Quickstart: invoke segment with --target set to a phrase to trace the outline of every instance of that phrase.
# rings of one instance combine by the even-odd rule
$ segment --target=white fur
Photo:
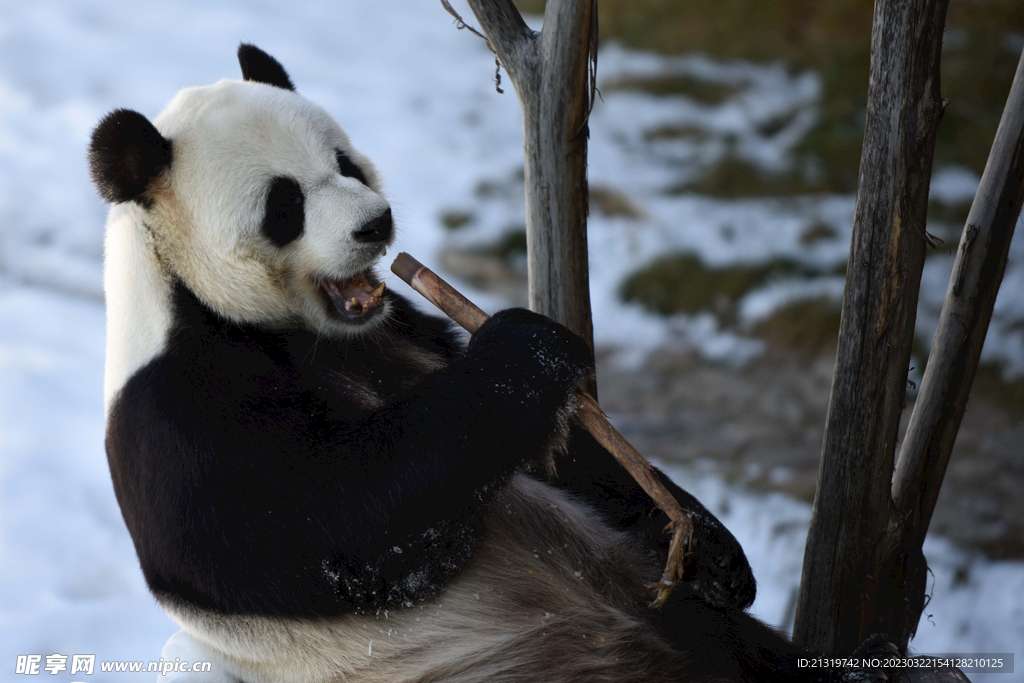
[[[317,286],[323,278],[343,280],[370,267],[380,256],[384,245],[355,242],[351,233],[388,210],[374,166],[352,147],[347,135],[324,110],[291,91],[259,83],[224,80],[211,86],[182,89],[153,123],[174,146],[171,168],[149,188],[155,204],[147,211],[132,203],[113,207],[108,218],[105,263],[105,286],[108,310],[108,347],[104,397],[107,408],[123,383],[163,349],[170,323],[169,298],[171,276],[180,278],[207,305],[230,320],[274,326],[298,322],[325,334],[351,334],[354,327],[327,314]],[[271,180],[279,175],[297,180],[305,195],[305,231],[299,239],[279,249],[259,233]],[[341,149],[363,170],[370,187],[339,174],[334,150]]]
[[[240,679],[228,672],[228,667],[219,657],[216,652],[202,645],[184,631],[177,631],[166,643],[160,655],[164,662],[188,662],[190,671],[172,671],[165,674],[161,671],[157,676],[157,683],[243,683]],[[193,664],[210,662],[210,671],[191,671]]]
[[[119,388],[139,369],[162,351],[171,322],[169,306],[170,281],[158,262],[142,226],[141,208],[132,203],[115,206],[111,209],[106,227],[104,282],[107,318],[107,339],[104,384],[104,400],[107,411]]]

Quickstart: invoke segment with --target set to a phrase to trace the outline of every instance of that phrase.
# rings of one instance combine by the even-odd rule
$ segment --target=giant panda
[[[464,344],[447,321],[418,312],[405,298],[383,288],[374,268],[395,238],[394,221],[377,172],[327,113],[298,94],[283,66],[252,45],[238,49],[243,78],[180,91],[153,123],[135,111],[116,109],[98,123],[88,151],[92,176],[101,196],[112,204],[106,228],[104,279],[108,317],[105,381],[106,447],[114,488],[148,586],[187,640],[216,661],[223,680],[257,683],[365,681],[532,682],[810,680],[822,671],[797,668],[798,648],[745,612],[756,590],[749,566],[734,537],[694,498],[662,477],[696,522],[685,577],[662,610],[647,606],[665,558],[667,520],[618,464],[572,421],[576,382],[593,371],[593,355],[582,339],[540,315],[516,308],[498,312]]]

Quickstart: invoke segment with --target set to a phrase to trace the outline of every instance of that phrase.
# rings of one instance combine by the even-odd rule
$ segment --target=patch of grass
[[[475,220],[475,216],[472,212],[451,209],[443,211],[439,217],[442,226],[448,230],[458,230],[467,226]]]
[[[478,182],[474,188],[474,194],[477,198],[486,200],[495,199],[521,199],[524,195],[525,168],[520,165],[514,172],[503,178],[486,178]]]
[[[1008,381],[1004,379],[1001,368],[994,364],[981,364],[978,369],[971,389],[972,397],[980,398],[993,405],[1005,410],[1016,419],[1024,419],[1024,379],[1019,379]]]
[[[590,186],[589,191],[590,206],[606,216],[613,217],[618,216],[636,219],[641,218],[643,214],[633,203],[625,193],[613,188],[601,186]]]
[[[709,168],[705,174],[696,181],[672,187],[667,190],[668,195],[692,193],[722,198],[756,197],[805,194],[824,191],[828,188],[798,172],[768,173],[747,162],[732,155],[726,155],[718,162]]]
[[[681,312],[694,313],[712,307],[721,307],[721,304],[731,305],[741,296],[762,281],[762,275],[756,269],[742,268],[712,269],[706,266],[700,258],[690,253],[659,260],[646,269],[628,277],[622,287],[622,298],[627,301],[637,301],[649,310],[665,315]]]
[[[624,78],[605,84],[601,89],[606,92],[611,92],[617,90],[638,90],[655,95],[682,95],[701,102],[714,105],[720,104],[734,95],[742,89],[736,86],[708,81],[688,75],[668,75],[648,78]]]
[[[499,196],[505,192],[505,184],[492,180],[480,180],[474,189],[474,193],[478,198],[485,199],[491,198]]]
[[[1008,44],[1009,31],[1019,32],[1024,23],[1024,3],[1007,0],[996,0],[989,2],[951,2],[947,19],[947,36],[956,40],[947,40],[941,63],[942,92],[950,100],[938,130],[936,157],[946,163],[960,163],[982,173],[1020,55],[1020,46]]]
[[[735,305],[742,296],[770,279],[787,276],[812,274],[807,268],[787,259],[777,259],[765,264],[753,266],[737,265],[720,268],[709,267],[695,254],[679,254],[658,260],[646,268],[628,277],[622,285],[621,296],[626,301],[636,301],[649,310],[664,315],[679,313],[693,314],[703,310],[710,310],[725,322],[731,322],[735,313]]]
[[[817,355],[833,351],[837,343],[840,320],[840,307],[838,303],[826,298],[819,298],[793,302],[780,308],[754,326],[752,334],[765,340],[770,347],[778,349],[794,350],[806,355]]]
[[[838,237],[837,231],[831,226],[825,223],[819,221],[811,224],[802,232],[799,238],[800,245],[811,246],[819,242],[833,240]]]
[[[487,251],[507,261],[520,256],[525,256],[527,253],[527,242],[525,225],[509,229],[497,243]]]
[[[811,130],[795,147],[793,152],[798,164],[812,164],[817,172],[815,180],[816,192],[851,193],[857,190],[859,166],[865,121],[864,108],[839,107],[837,103],[823,102],[823,109],[838,108],[844,110],[831,115],[824,115],[820,123]]]
[[[702,142],[708,140],[710,135],[706,128],[683,124],[676,125],[670,124],[648,129],[643,132],[644,139],[649,142],[653,141],[669,139],[686,139],[696,142]]]
[[[873,0],[686,0],[601,0],[598,6],[601,40],[618,39],[630,46],[658,51],[665,54],[702,53],[715,58],[734,58],[765,62],[781,60],[795,70],[813,69],[821,75],[824,89],[819,123],[795,149],[799,162],[813,161],[823,175],[816,182],[828,191],[849,192],[856,188],[864,124],[869,65]],[[1021,51],[1009,34],[1024,25],[1024,3],[1014,0],[952,1],[948,9],[941,72],[942,95],[950,100],[938,130],[935,165],[962,164],[981,174]],[[543,13],[543,0],[517,0],[520,8],[533,13]]]

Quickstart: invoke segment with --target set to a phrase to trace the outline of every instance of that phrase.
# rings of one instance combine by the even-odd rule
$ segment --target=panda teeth
[[[365,273],[359,273],[343,281],[328,279],[321,280],[320,286],[335,310],[350,317],[361,316],[382,304],[382,298],[386,288],[385,284],[381,283],[374,287],[369,283]]]

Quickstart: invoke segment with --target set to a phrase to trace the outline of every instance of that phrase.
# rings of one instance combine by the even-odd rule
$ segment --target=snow
[[[932,536],[925,541],[924,550],[930,568],[928,592],[932,599],[926,606],[915,637],[910,644],[911,654],[978,653],[1019,653],[1024,634],[1024,561],[992,561],[973,553],[964,552],[943,539]],[[780,494],[754,494],[742,492],[699,470],[685,470],[666,467],[673,478],[699,499],[734,533],[746,553],[758,582],[758,596],[751,611],[767,622],[791,631],[811,506]],[[976,683],[1019,680],[1020,668],[1015,679],[1004,674],[967,673],[970,680]]]
[[[489,243],[523,222],[521,192],[516,185],[522,162],[519,108],[506,76],[504,96],[493,89],[494,59],[482,40],[457,28],[435,0],[392,0],[387,4],[350,0],[291,3],[179,0],[155,2],[37,0],[30,3],[6,2],[0,21],[0,671],[14,666],[17,654],[97,654],[97,660],[156,660],[176,627],[158,608],[146,590],[111,487],[104,456],[102,390],[104,329],[101,278],[104,207],[89,183],[84,153],[91,129],[102,115],[116,107],[135,108],[152,119],[179,88],[239,77],[234,52],[240,40],[255,43],[283,61],[300,92],[335,114],[355,142],[380,168],[398,227],[398,247],[430,264],[442,247]],[[761,263],[778,256],[818,265],[824,272],[847,259],[853,204],[850,195],[728,201],[663,191],[691,180],[726,153],[765,169],[786,168],[792,147],[815,121],[821,82],[813,72],[792,74],[779,64],[722,63],[695,56],[667,58],[610,45],[602,49],[598,75],[605,93],[591,117],[590,177],[593,184],[617,189],[642,210],[639,218],[592,214],[590,236],[595,335],[600,346],[620,348],[622,362],[635,362],[662,345],[689,345],[716,359],[740,364],[760,352],[759,343],[721,328],[710,314],[661,319],[619,300],[618,287],[624,275],[672,250],[689,249],[711,264]],[[932,538],[926,547],[935,571],[935,594],[915,646],[921,651],[1011,651],[1024,640],[1024,565],[983,560]],[[762,585],[755,611],[773,623],[785,625],[801,557],[808,508],[779,496],[755,496],[697,477],[694,492],[711,505],[728,500],[724,518],[742,540]],[[1024,246],[1016,240],[985,358],[1002,362],[1009,375],[1024,374],[1024,268]],[[716,105],[610,87],[623,77],[686,74],[735,88],[735,93]],[[774,282],[741,301],[741,318],[753,322],[787,300],[821,290],[837,297],[834,277],[799,283]],[[949,204],[969,199],[978,180],[970,171],[939,168],[932,191]],[[943,297],[951,259],[929,259],[922,291],[922,319]],[[704,131],[700,137],[650,141],[644,132],[681,123]],[[442,211],[467,210],[476,218],[468,229],[448,233],[438,223]],[[52,680],[152,680],[153,674],[98,674],[91,677],[60,672]],[[504,302],[448,275],[452,282],[489,311]],[[801,245],[802,230],[818,222],[833,228],[835,238]],[[406,286],[390,277],[387,285],[401,291]],[[499,191],[476,192],[483,181]]]
[[[963,167],[948,167],[936,170],[933,175],[930,187],[930,195],[933,200],[937,198],[946,203],[953,204],[970,202],[974,197],[981,179],[972,171]]]

